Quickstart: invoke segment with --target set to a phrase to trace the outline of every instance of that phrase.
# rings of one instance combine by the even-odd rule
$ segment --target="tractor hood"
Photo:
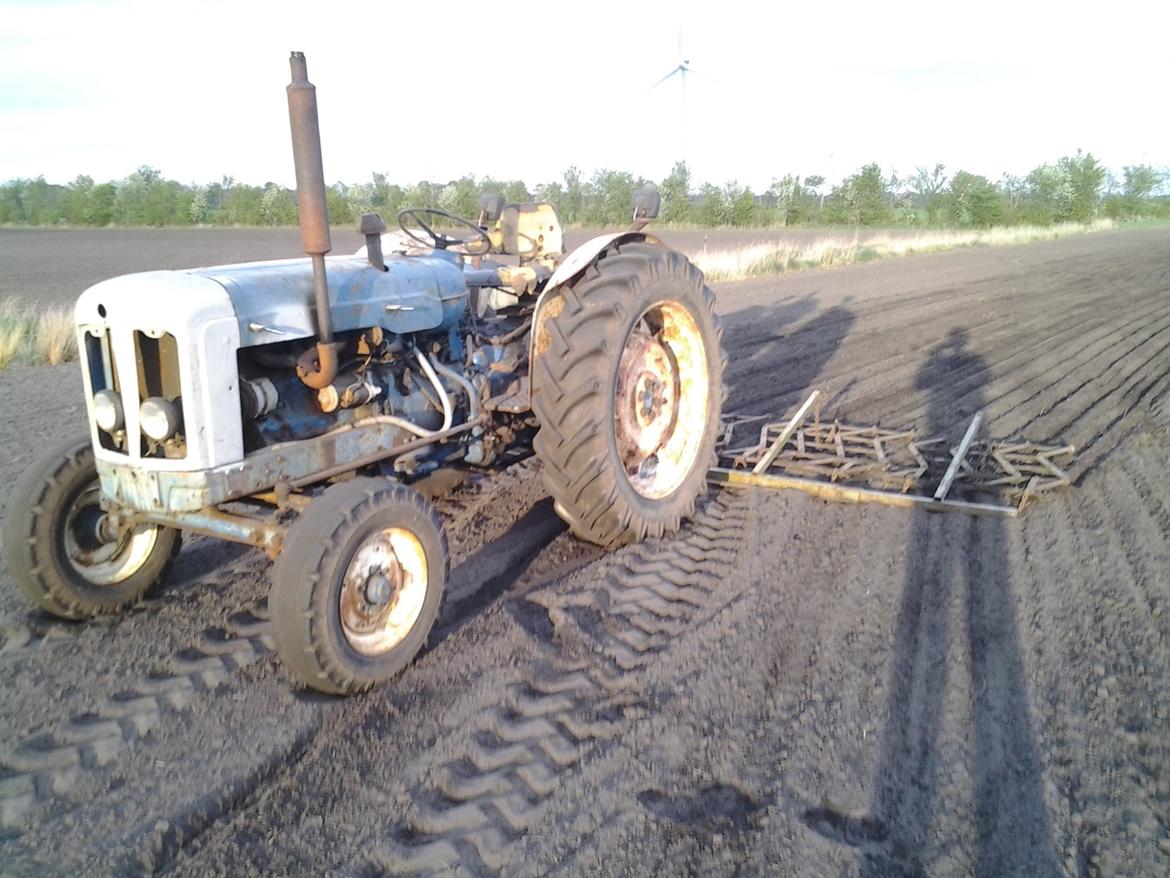
[[[422,256],[392,256],[386,259],[386,272],[375,269],[363,258],[352,256],[329,257],[325,260],[334,332],[378,326],[391,333],[404,334],[456,325],[466,306],[469,294],[457,257],[439,254]],[[211,279],[223,287],[230,298],[239,324],[240,344],[244,347],[315,336],[316,326],[312,264],[308,258],[198,268],[179,273]]]

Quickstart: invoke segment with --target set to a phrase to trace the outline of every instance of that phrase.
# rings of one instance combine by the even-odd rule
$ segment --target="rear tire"
[[[23,595],[39,609],[62,618],[76,620],[116,612],[137,601],[165,575],[182,545],[178,530],[155,525],[142,525],[112,540],[103,535],[101,526],[100,485],[90,438],[75,437],[57,446],[34,464],[18,482],[5,513],[3,543],[9,571]]]
[[[284,549],[273,566],[270,602],[277,651],[292,675],[301,683],[322,692],[340,695],[362,692],[387,681],[404,669],[424,646],[443,604],[449,564],[447,543],[437,511],[418,492],[385,479],[359,478],[333,485],[317,498],[288,530]]]
[[[714,310],[715,298],[699,270],[682,255],[662,247],[639,242],[614,246],[572,284],[560,289],[548,303],[535,342],[532,391],[533,407],[541,426],[533,445],[543,465],[542,477],[559,513],[576,536],[606,547],[674,533],[694,512],[696,499],[706,491],[706,472],[713,462],[724,394],[722,380],[725,358],[721,348],[722,331]]]

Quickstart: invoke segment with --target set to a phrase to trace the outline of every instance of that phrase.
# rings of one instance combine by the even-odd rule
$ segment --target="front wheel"
[[[406,667],[424,645],[442,606],[449,564],[447,544],[438,513],[417,491],[382,479],[358,478],[329,487],[287,531],[284,550],[274,565],[270,601],[277,651],[290,672],[304,685],[331,694],[355,694],[387,681]]]
[[[25,473],[15,489],[5,514],[3,542],[9,570],[21,591],[36,607],[64,619],[78,619],[113,613],[133,603],[164,576],[180,547],[180,535],[175,529],[145,524],[117,533],[111,532],[100,504],[100,486],[90,439],[77,437],[51,450]]]
[[[706,488],[706,473],[713,460],[723,401],[721,331],[714,309],[715,300],[701,273],[680,253],[644,243],[628,243],[616,247],[545,305],[535,344],[532,397],[540,428],[533,445],[543,464],[542,477],[559,513],[577,536],[604,546],[631,542],[675,532],[694,511],[696,500]]]

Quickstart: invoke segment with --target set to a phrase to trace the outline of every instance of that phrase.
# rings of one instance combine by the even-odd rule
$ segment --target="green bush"
[[[1005,176],[998,182],[963,171],[948,180],[943,164],[922,168],[906,180],[885,176],[877,163],[866,164],[826,193],[826,180],[818,175],[778,177],[761,197],[736,182],[696,184],[689,166],[678,161],[657,187],[662,197],[661,223],[708,226],[889,225],[925,227],[939,223],[967,227],[1022,223],[1044,225],[1068,221],[1084,222],[1098,216],[1120,219],[1170,216],[1170,194],[1165,192],[1166,173],[1146,164],[1126,166],[1122,183],[1115,182],[1091,153],[1078,153],[1038,167],[1024,177]],[[65,186],[48,183],[44,177],[10,180],[0,185],[0,224],[92,226],[291,225],[297,222],[295,192],[271,182],[261,186],[241,184],[228,176],[215,183],[186,185],[163,177],[161,171],[145,164],[120,181],[98,183],[82,174]],[[337,183],[326,190],[331,223],[352,224],[363,212],[378,211],[392,227],[397,213],[405,207],[432,207],[475,220],[482,193],[501,193],[509,203],[538,199],[554,203],[564,223],[621,227],[629,222],[633,190],[655,185],[628,172],[603,168],[587,179],[577,167],[569,167],[558,180],[539,185],[531,192],[523,181],[468,175],[443,183],[423,180],[410,187],[392,183],[380,172],[362,184]]]

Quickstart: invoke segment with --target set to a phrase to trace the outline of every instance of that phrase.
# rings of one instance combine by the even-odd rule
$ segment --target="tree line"
[[[375,173],[367,184],[334,184],[327,191],[329,218],[334,225],[353,223],[364,212],[379,212],[390,222],[405,207],[435,207],[463,217],[477,217],[480,194],[498,191],[511,203],[535,199],[553,202],[565,223],[593,226],[620,225],[627,221],[634,189],[655,188],[662,194],[661,222],[705,226],[939,226],[968,227],[1086,221],[1096,218],[1170,217],[1167,170],[1147,165],[1127,165],[1118,178],[1091,155],[1078,152],[1019,177],[1006,175],[996,180],[961,170],[951,174],[943,164],[918,168],[910,176],[886,175],[877,163],[867,164],[831,187],[822,175],[785,175],[760,194],[733,181],[721,185],[697,184],[685,163],[676,163],[667,178],[656,183],[623,171],[601,170],[588,177],[572,166],[558,180],[529,189],[523,181],[467,176],[444,183],[423,181],[409,187],[391,183],[385,174]],[[83,174],[67,185],[49,184],[43,177],[10,180],[0,185],[0,225],[45,226],[284,226],[297,224],[295,193],[277,184],[247,185],[228,177],[212,184],[184,184],[164,178],[158,169],[144,165],[121,181],[98,183]]]

